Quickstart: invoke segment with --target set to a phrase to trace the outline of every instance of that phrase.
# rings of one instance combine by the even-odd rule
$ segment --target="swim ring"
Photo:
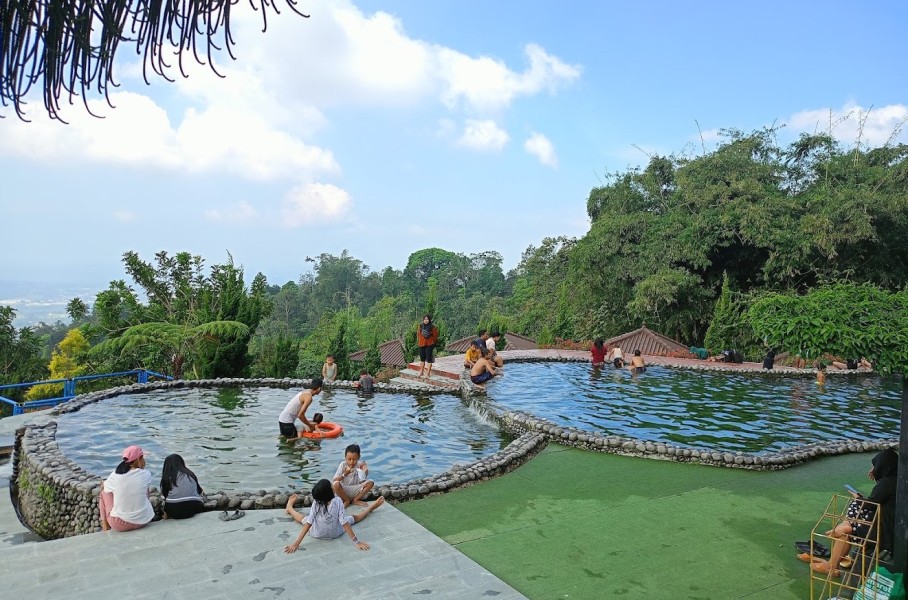
[[[318,430],[311,432],[303,432],[302,436],[306,438],[312,439],[335,438],[339,436],[343,433],[343,427],[339,424],[328,422],[323,422],[318,425]]]

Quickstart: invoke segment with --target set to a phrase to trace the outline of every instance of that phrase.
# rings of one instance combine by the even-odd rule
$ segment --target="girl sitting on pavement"
[[[156,517],[148,496],[152,475],[144,468],[146,464],[143,450],[138,446],[133,445],[126,448],[122,454],[122,461],[102,484],[99,500],[99,512],[101,528],[105,531],[111,529],[121,532],[142,528]]]
[[[353,516],[346,515],[343,503],[334,493],[331,482],[326,479],[321,479],[313,487],[311,491],[313,502],[308,515],[304,517],[301,513],[295,510],[294,505],[298,499],[298,494],[291,495],[286,506],[287,513],[291,515],[294,520],[302,524],[302,530],[294,543],[285,547],[285,553],[292,553],[296,551],[307,534],[311,529],[313,538],[330,539],[340,537],[345,531],[356,547],[361,550],[367,550],[371,547],[365,542],[360,541],[353,530],[352,525],[358,523],[364,519],[373,511],[384,503],[384,498],[380,497],[365,509]]]
[[[165,499],[164,508],[165,518],[182,519],[191,517],[203,510],[203,503],[201,497],[203,491],[195,474],[186,466],[183,458],[177,454],[171,454],[165,458],[161,482],[161,492]]]

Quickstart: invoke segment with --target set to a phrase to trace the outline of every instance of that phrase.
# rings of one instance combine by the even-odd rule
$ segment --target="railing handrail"
[[[29,401],[21,403],[0,395],[0,403],[11,405],[14,415],[22,414],[26,408],[43,408],[55,405],[76,397],[76,384],[80,381],[89,381],[114,377],[137,376],[139,383],[147,383],[149,376],[172,381],[173,377],[155,372],[147,369],[134,369],[129,371],[79,376],[63,379],[46,380],[42,381],[0,385],[0,390],[20,388],[46,384],[64,384],[63,396]]]

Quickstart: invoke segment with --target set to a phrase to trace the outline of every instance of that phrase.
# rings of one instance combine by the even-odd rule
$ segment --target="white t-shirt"
[[[486,341],[486,346],[488,350],[495,351],[496,349],[496,343],[494,339],[494,338],[489,337]]]
[[[114,471],[106,480],[104,486],[104,491],[113,493],[114,501],[110,515],[134,524],[145,524],[151,521],[155,514],[148,497],[148,489],[152,481],[152,474],[144,469],[132,469],[124,474],[118,474]]]
[[[301,408],[302,404],[301,397],[304,392],[299,392],[290,400],[281,413],[279,417],[279,422],[284,423],[294,423]]]
[[[312,537],[324,539],[331,539],[341,536],[344,532],[344,524],[353,525],[354,517],[346,515],[343,503],[336,495],[328,504],[327,510],[315,503],[311,506],[309,514],[303,518],[303,522],[312,525],[309,532]]]
[[[339,477],[341,477],[341,483],[347,486],[354,486],[366,481],[366,475],[362,469],[357,468],[353,469],[350,473],[345,475],[344,473],[346,466],[346,462],[342,461],[339,465],[334,475],[335,481]]]

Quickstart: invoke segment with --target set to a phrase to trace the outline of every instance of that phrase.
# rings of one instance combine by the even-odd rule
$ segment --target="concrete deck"
[[[359,538],[373,546],[369,551],[358,551],[346,536],[333,540],[305,539],[296,554],[286,555],[282,549],[297,536],[301,528],[282,510],[249,511],[238,521],[219,521],[217,512],[204,513],[187,520],[154,522],[144,529],[124,533],[108,532],[0,548],[0,578],[4,597],[80,600],[165,599],[203,600],[207,599],[290,598],[313,594],[328,598],[363,598],[395,600],[424,596],[435,598],[465,598],[494,597],[501,600],[525,598],[518,592],[387,503],[355,527]]]

